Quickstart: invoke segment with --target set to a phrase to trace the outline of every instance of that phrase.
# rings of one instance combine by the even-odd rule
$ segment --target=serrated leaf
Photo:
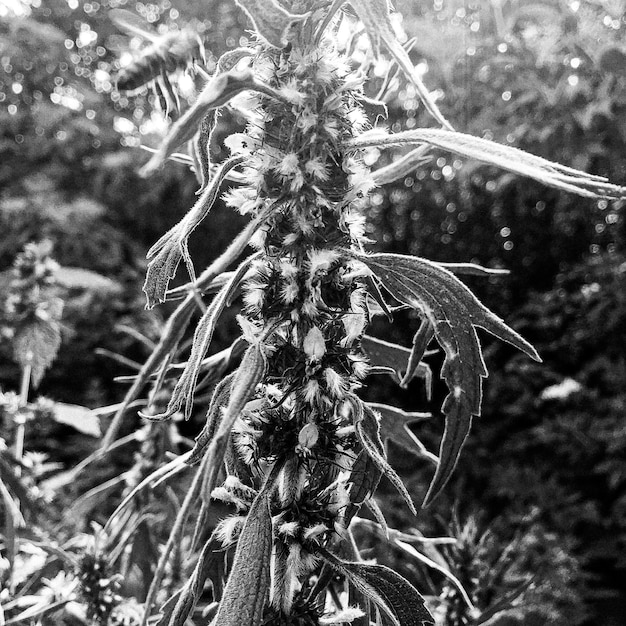
[[[386,134],[378,130],[366,133],[346,143],[345,148],[350,149],[374,147],[381,148],[426,143],[446,151],[483,162],[536,180],[549,186],[571,192],[584,197],[614,199],[626,198],[626,188],[609,183],[606,178],[586,173],[531,154],[512,146],[507,146],[475,136],[443,129],[422,128],[393,134]]]
[[[378,607],[393,626],[421,626],[434,625],[435,621],[426,606],[424,598],[419,593],[406,579],[387,567],[381,565],[344,561],[321,547],[319,553],[331,566],[334,570],[346,577],[348,581]]]
[[[16,361],[24,368],[32,367],[32,383],[34,388],[38,386],[45,372],[55,359],[61,344],[60,325],[55,319],[51,318],[46,320],[38,319],[29,322],[18,329],[13,341],[13,348]]]
[[[356,397],[353,402],[353,420],[357,437],[364,450],[369,456],[380,472],[388,479],[401,495],[414,515],[418,515],[410,496],[402,480],[389,464],[385,458],[384,447],[380,437],[378,417],[370,407],[365,405]]]
[[[283,48],[288,42],[288,33],[293,24],[305,20],[310,14],[297,15],[291,14],[274,0],[236,0],[236,4],[240,6],[247,14],[253,22],[254,29],[267,43],[276,48]]]
[[[410,424],[422,421],[431,417],[431,413],[426,413],[406,412],[393,406],[377,403],[368,403],[369,407],[381,415],[380,426],[380,432],[381,438],[385,444],[391,440],[408,452],[420,458],[424,458],[437,466],[438,460],[437,456],[428,451],[423,444],[414,434],[409,428]]]
[[[272,549],[272,524],[268,496],[263,489],[257,496],[251,507],[239,538],[232,568],[216,616],[211,624],[215,626],[260,626],[264,607],[269,591],[270,581],[270,564]]]
[[[88,408],[78,405],[56,402],[54,406],[53,416],[55,421],[72,427],[82,433],[94,437],[101,437],[101,432],[100,423],[98,415]]]
[[[373,272],[393,297],[419,311],[430,320],[435,330],[435,336],[445,353],[442,375],[450,391],[443,404],[442,410],[446,417],[446,424],[441,444],[439,464],[425,500],[425,505],[431,502],[448,480],[455,466],[462,447],[471,427],[472,416],[480,414],[482,392],[481,381],[487,374],[475,327],[480,327],[521,350],[535,360],[540,360],[534,348],[481,303],[464,284],[451,273],[436,264],[421,258],[390,254],[377,254],[369,256],[355,255]]]
[[[229,281],[215,297],[206,311],[201,318],[194,334],[191,353],[181,376],[175,386],[166,409],[162,414],[144,416],[152,420],[161,420],[168,419],[184,405],[185,420],[190,418],[192,409],[194,391],[204,357],[210,345],[216,325],[218,319],[225,307],[230,295],[238,285],[249,266],[249,259],[242,263]]]
[[[348,0],[351,5],[364,25],[374,47],[378,48],[381,41],[415,88],[426,109],[443,127],[453,130],[451,126],[441,113],[416,70],[406,50],[402,47],[395,34],[391,20],[388,0]]]
[[[218,195],[220,187],[228,172],[242,163],[244,157],[235,157],[227,160],[220,168],[210,184],[204,191],[183,219],[162,236],[148,251],[147,256],[149,262],[143,289],[148,300],[147,307],[151,308],[158,303],[165,301],[169,282],[175,275],[180,262],[184,257],[192,282],[196,279],[187,246],[188,239],[191,234],[207,215],[211,209]]]
[[[276,91],[256,80],[250,69],[238,70],[234,68],[228,71],[216,74],[207,84],[191,107],[172,126],[167,135],[151,158],[140,170],[140,176],[147,177],[154,173],[180,145],[193,138],[197,131],[203,118],[212,110],[217,109],[225,105],[235,96],[243,91],[248,90],[262,92],[275,98],[281,99]]]

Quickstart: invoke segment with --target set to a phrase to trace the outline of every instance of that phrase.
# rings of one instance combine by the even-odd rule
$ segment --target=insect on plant
[[[159,561],[144,606],[144,624],[154,617],[160,626],[184,624],[207,587],[212,595],[203,622],[215,626],[336,624],[414,626],[435,623],[425,601],[412,584],[387,567],[362,560],[351,530],[363,505],[369,507],[383,530],[387,524],[373,496],[383,475],[399,490],[411,512],[417,512],[410,494],[386,458],[385,442],[391,438],[417,451],[437,466],[424,505],[431,503],[450,477],[473,420],[480,412],[482,379],[487,375],[476,330],[481,328],[538,360],[535,349],[482,304],[455,275],[462,272],[489,274],[489,270],[472,265],[443,264],[412,256],[367,253],[363,219],[369,190],[412,174],[431,148],[456,153],[586,197],[622,198],[625,190],[602,179],[506,146],[454,131],[437,107],[394,32],[387,0],[315,1],[236,0],[252,21],[258,44],[226,52],[194,103],[175,123],[141,173],[151,175],[185,143],[201,184],[196,203],[149,251],[145,290],[149,308],[165,301],[181,300],[114,418],[103,445],[111,446],[124,412],[150,380],[166,380],[174,370],[170,361],[199,303],[201,311],[189,356],[162,413],[145,415],[150,420],[167,420],[181,410],[188,419],[195,410],[206,411],[206,423],[192,449],[170,463],[177,472],[184,463],[193,468],[192,480]],[[406,76],[439,126],[392,133],[375,123],[385,112],[384,104],[367,96],[369,60],[360,65],[337,45],[338,28],[354,23],[354,13],[366,31],[374,56],[387,54]],[[434,342],[445,354],[441,375],[450,391],[441,408],[446,422],[437,458],[404,427],[420,416],[383,404],[368,404],[357,395],[369,375],[391,373],[404,386],[415,376],[429,382],[431,372],[421,359]],[[187,240],[230,180],[224,199],[230,207],[250,220],[224,253],[197,277]],[[220,111],[244,90],[252,96],[246,131],[225,139],[232,156],[213,165],[208,145]],[[241,295],[243,305],[238,318],[245,349],[232,374],[223,366],[233,353],[206,356],[221,313]],[[419,320],[410,350],[366,335],[371,318],[382,313],[390,317],[397,305],[414,309]],[[197,565],[182,587],[167,599],[161,585],[173,549],[181,545],[192,512],[196,526],[189,545]],[[220,367],[207,408],[193,401],[197,381]],[[362,155],[366,149],[397,150],[391,164],[371,172]],[[168,288],[182,260],[192,280],[181,288]],[[211,513],[218,502],[231,512],[217,523]],[[153,605],[163,599],[159,618]],[[250,243],[253,253],[241,259]]]
[[[109,11],[110,20],[123,32],[132,37],[138,37],[148,43],[137,58],[118,72],[116,79],[117,88],[121,91],[132,92],[152,83],[160,99],[165,99],[167,111],[175,102],[177,110],[180,106],[177,95],[170,81],[170,75],[179,70],[186,70],[198,63],[206,63],[203,39],[191,28],[185,28],[160,34],[147,22],[137,14],[124,9],[113,9]]]

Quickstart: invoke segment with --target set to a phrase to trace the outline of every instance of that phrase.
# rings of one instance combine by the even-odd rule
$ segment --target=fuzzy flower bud
[[[326,352],[325,340],[321,331],[317,326],[313,326],[309,331],[306,336],[303,343],[303,349],[310,362],[319,362]]]

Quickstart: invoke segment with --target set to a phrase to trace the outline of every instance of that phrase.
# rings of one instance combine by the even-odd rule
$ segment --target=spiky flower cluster
[[[359,247],[363,241],[363,225],[357,202],[372,186],[367,170],[357,157],[345,153],[340,145],[360,132],[368,123],[362,107],[361,82],[342,57],[328,47],[295,47],[288,52],[264,51],[254,61],[254,72],[293,103],[289,110],[281,103],[262,96],[245,134],[232,149],[244,151],[252,147],[243,176],[250,184],[229,194],[228,202],[243,213],[258,213],[270,205],[275,209],[253,243],[263,251],[247,276],[244,286],[245,316],[241,323],[250,341],[257,341],[276,327],[263,347],[268,359],[265,379],[234,429],[233,436],[244,475],[278,458],[283,463],[273,509],[276,536],[273,563],[272,605],[288,614],[304,580],[316,564],[310,544],[327,542],[331,534],[344,531],[349,488],[346,471],[354,461],[355,436],[347,396],[359,386],[368,368],[359,343],[368,318],[361,275],[345,251],[351,247]],[[229,542],[244,520],[223,522],[224,539]],[[237,491],[231,478],[224,488],[232,495]]]

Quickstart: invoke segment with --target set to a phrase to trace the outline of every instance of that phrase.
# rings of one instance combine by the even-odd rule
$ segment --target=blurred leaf
[[[84,434],[94,437],[101,437],[101,429],[98,415],[87,408],[77,405],[55,402],[53,414],[55,421],[72,427]]]

